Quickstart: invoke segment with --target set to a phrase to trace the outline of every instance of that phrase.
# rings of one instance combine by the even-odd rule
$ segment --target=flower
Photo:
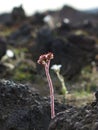
[[[56,64],[52,66],[51,69],[55,71],[55,72],[60,71],[60,67],[61,69],[62,65],[56,65]]]
[[[61,91],[62,93],[63,95],[64,93],[64,97],[68,92],[64,81],[64,77],[60,74],[60,67],[61,69],[62,65],[56,65],[56,64],[52,66],[51,69],[54,70],[54,71],[56,74],[61,83],[62,87]]]
[[[51,59],[53,59],[54,56],[53,53],[49,52],[49,53],[41,55],[38,60],[37,63],[44,65],[48,63]]]
[[[11,58],[15,57],[14,56],[14,54],[12,50],[7,50],[6,53],[7,56]]]

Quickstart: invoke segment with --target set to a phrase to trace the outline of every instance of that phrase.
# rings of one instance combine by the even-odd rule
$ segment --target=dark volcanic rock
[[[94,39],[87,36],[81,35],[70,35],[68,36],[66,41],[60,38],[54,38],[54,37],[51,31],[47,30],[44,30],[39,32],[37,37],[36,52],[39,52],[35,55],[39,55],[38,56],[44,53],[50,52],[50,51],[54,53],[54,58],[51,63],[52,64],[61,64],[62,66],[61,70],[63,75],[68,79],[70,79],[74,77],[75,76],[80,73],[81,69],[85,66],[89,64],[91,64],[91,62],[95,60],[95,57],[98,52],[96,50],[96,44]]]
[[[0,24],[9,25],[13,24],[12,23],[12,18],[10,13],[4,13],[0,15]]]
[[[63,35],[61,34],[66,34],[67,33],[73,29],[72,25],[69,21],[68,23],[65,21],[70,19],[64,18],[66,19],[62,21],[60,26],[59,27],[58,26],[56,30],[58,34]]]
[[[53,33],[50,29],[45,27],[45,28],[40,29],[37,34],[36,40],[36,44],[32,47],[34,48],[30,48],[30,51],[33,55],[34,60],[33,58],[33,60],[37,61],[38,57],[42,54],[50,51],[51,45],[52,40],[53,42]]]
[[[96,100],[98,103],[98,89],[95,94]]]
[[[50,15],[53,16],[56,22],[56,23],[61,22],[64,18],[68,18],[71,22],[71,23],[76,24],[83,22],[84,20],[91,21],[93,21],[91,22],[95,24],[98,23],[98,20],[97,13],[89,13],[82,11],[76,9],[70,6],[66,5],[65,5],[59,10],[49,12]],[[87,27],[86,25],[85,27]]]
[[[98,117],[98,112],[97,114],[98,108],[98,104],[96,101],[96,105],[89,104],[83,107],[76,109],[78,108],[71,108],[67,110],[64,111],[66,112],[62,112],[57,115],[51,122],[49,128],[49,130],[97,130],[98,128],[98,121],[97,123]]]
[[[4,38],[0,37],[0,59],[4,56],[6,52],[7,46],[6,40]]]
[[[0,130],[37,130],[47,130],[49,125],[50,119],[50,102],[48,98],[44,98],[39,95],[38,92],[31,87],[26,85],[21,84],[17,84],[12,81],[0,80]],[[66,109],[66,107],[64,105],[60,104],[57,102],[55,102],[56,112],[61,111]]]
[[[48,28],[45,27],[45,28],[40,29],[38,33],[37,34],[37,43],[42,45],[39,46],[43,45],[41,46],[45,46],[45,45],[53,40],[53,35],[52,31]]]
[[[22,6],[22,5],[18,7],[14,7],[11,14],[12,19],[14,23],[22,21],[26,18],[25,12]]]
[[[6,54],[7,46],[7,41],[4,39],[6,38],[0,37],[0,60],[2,60],[2,57]],[[0,62],[0,77],[5,76],[2,74],[5,74],[6,68],[5,64],[4,66],[2,62]]]
[[[32,16],[30,21],[32,25],[43,25],[44,23],[43,18],[45,17],[44,13],[40,14],[42,13],[37,12]]]
[[[84,29],[88,29],[93,28],[93,23],[92,22],[88,20],[84,20],[82,26]]]
[[[32,28],[31,23],[30,25],[27,21],[27,23],[22,23],[24,24],[19,27],[21,28],[19,28],[13,32],[8,36],[8,43],[14,45],[19,45],[24,44],[29,42],[29,39],[30,41],[32,37],[31,34]]]
[[[25,38],[25,36],[27,37],[28,35],[30,35],[30,33],[32,29],[32,26],[29,23],[25,23],[22,26],[20,26],[20,28],[16,30],[15,32],[12,32],[12,34],[10,34],[9,39],[11,39],[11,40],[15,40],[21,37]],[[23,36],[24,36],[24,37]]]
[[[94,51],[95,47],[95,40],[92,38],[88,36],[82,35],[78,35],[72,34],[71,36],[70,34],[68,38],[69,42],[70,42],[80,48],[84,50],[82,51]]]
[[[50,118],[49,115],[46,114],[48,112],[44,113],[45,111],[42,111],[47,108],[45,107],[40,103],[44,101],[43,100],[38,94],[36,90],[35,92],[31,87],[31,90],[28,86],[20,84],[15,84],[14,82],[8,81],[0,81],[0,120],[4,122],[4,124],[1,123],[0,125],[0,129],[5,130],[9,130],[13,129],[18,130],[30,130],[35,128],[37,130],[43,129],[42,130],[46,129],[46,125],[48,126]],[[44,126],[44,121],[46,121],[45,124]],[[43,114],[45,114],[44,117]],[[46,106],[48,107],[47,104]]]
[[[16,23],[18,23],[24,20],[26,17],[24,9],[23,10],[22,6],[18,6],[20,7],[14,7],[11,13],[4,13],[0,15],[0,24],[5,24],[3,25],[11,26]]]
[[[32,129],[39,130],[87,130],[97,130],[98,126],[98,102],[96,101],[90,104],[87,104],[87,105],[80,108],[78,108],[62,104],[58,103],[55,99],[55,107],[56,113],[57,113],[55,118],[51,120],[50,117],[50,102],[48,98],[44,98],[40,96],[36,90],[27,85],[19,84],[20,83],[17,84],[12,81],[4,80],[0,80],[0,129],[3,130],[34,130]]]

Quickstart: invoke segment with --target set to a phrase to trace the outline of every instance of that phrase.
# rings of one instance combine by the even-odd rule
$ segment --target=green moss
[[[90,93],[86,91],[76,91],[73,93],[75,96],[76,97],[84,97],[90,95]]]
[[[13,79],[19,81],[34,81],[35,79],[35,75],[32,73],[34,73],[32,67],[26,64],[21,63],[23,64],[20,65],[14,70]]]

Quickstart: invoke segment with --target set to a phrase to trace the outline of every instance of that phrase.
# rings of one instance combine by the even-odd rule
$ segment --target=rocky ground
[[[49,97],[43,97],[32,87],[27,85],[19,84],[19,83],[17,84],[12,81],[4,80],[0,80],[0,129],[3,130],[40,130],[47,130],[51,119],[50,118],[50,104]],[[58,114],[59,111],[63,111],[68,107],[63,104],[61,104],[57,101],[55,99],[55,109]],[[72,106],[68,106],[69,108]]]
[[[28,85],[19,84],[15,83],[12,81],[4,80],[0,80],[0,129],[3,130],[97,130],[98,128],[98,113],[97,115],[98,107],[98,101],[97,103],[98,97],[98,92],[96,92],[95,97],[96,95],[96,100],[91,103],[79,108],[65,104],[59,103],[56,99],[55,102],[55,106],[56,116],[55,118],[51,120],[50,117],[50,102],[48,97],[42,97],[35,89]]]
[[[49,127],[49,130],[60,130],[58,129],[63,130],[97,130],[98,128],[98,113],[97,115],[98,107],[98,102],[96,101],[97,102],[93,102],[90,104],[86,104],[88,105],[79,108],[75,108],[73,107],[64,111],[64,112],[59,113],[55,118],[55,119],[52,120]]]

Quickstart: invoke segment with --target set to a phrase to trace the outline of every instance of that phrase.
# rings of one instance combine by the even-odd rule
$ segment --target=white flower
[[[7,56],[11,58],[14,57],[14,54],[12,50],[7,50],[6,53]]]
[[[48,15],[44,17],[43,21],[47,23],[50,21],[51,21],[52,17],[51,15]]]
[[[65,18],[63,21],[63,22],[68,24],[70,21],[68,18]]]
[[[60,67],[61,69],[62,65],[56,65],[56,64],[52,66],[51,69],[55,71],[60,71]]]

